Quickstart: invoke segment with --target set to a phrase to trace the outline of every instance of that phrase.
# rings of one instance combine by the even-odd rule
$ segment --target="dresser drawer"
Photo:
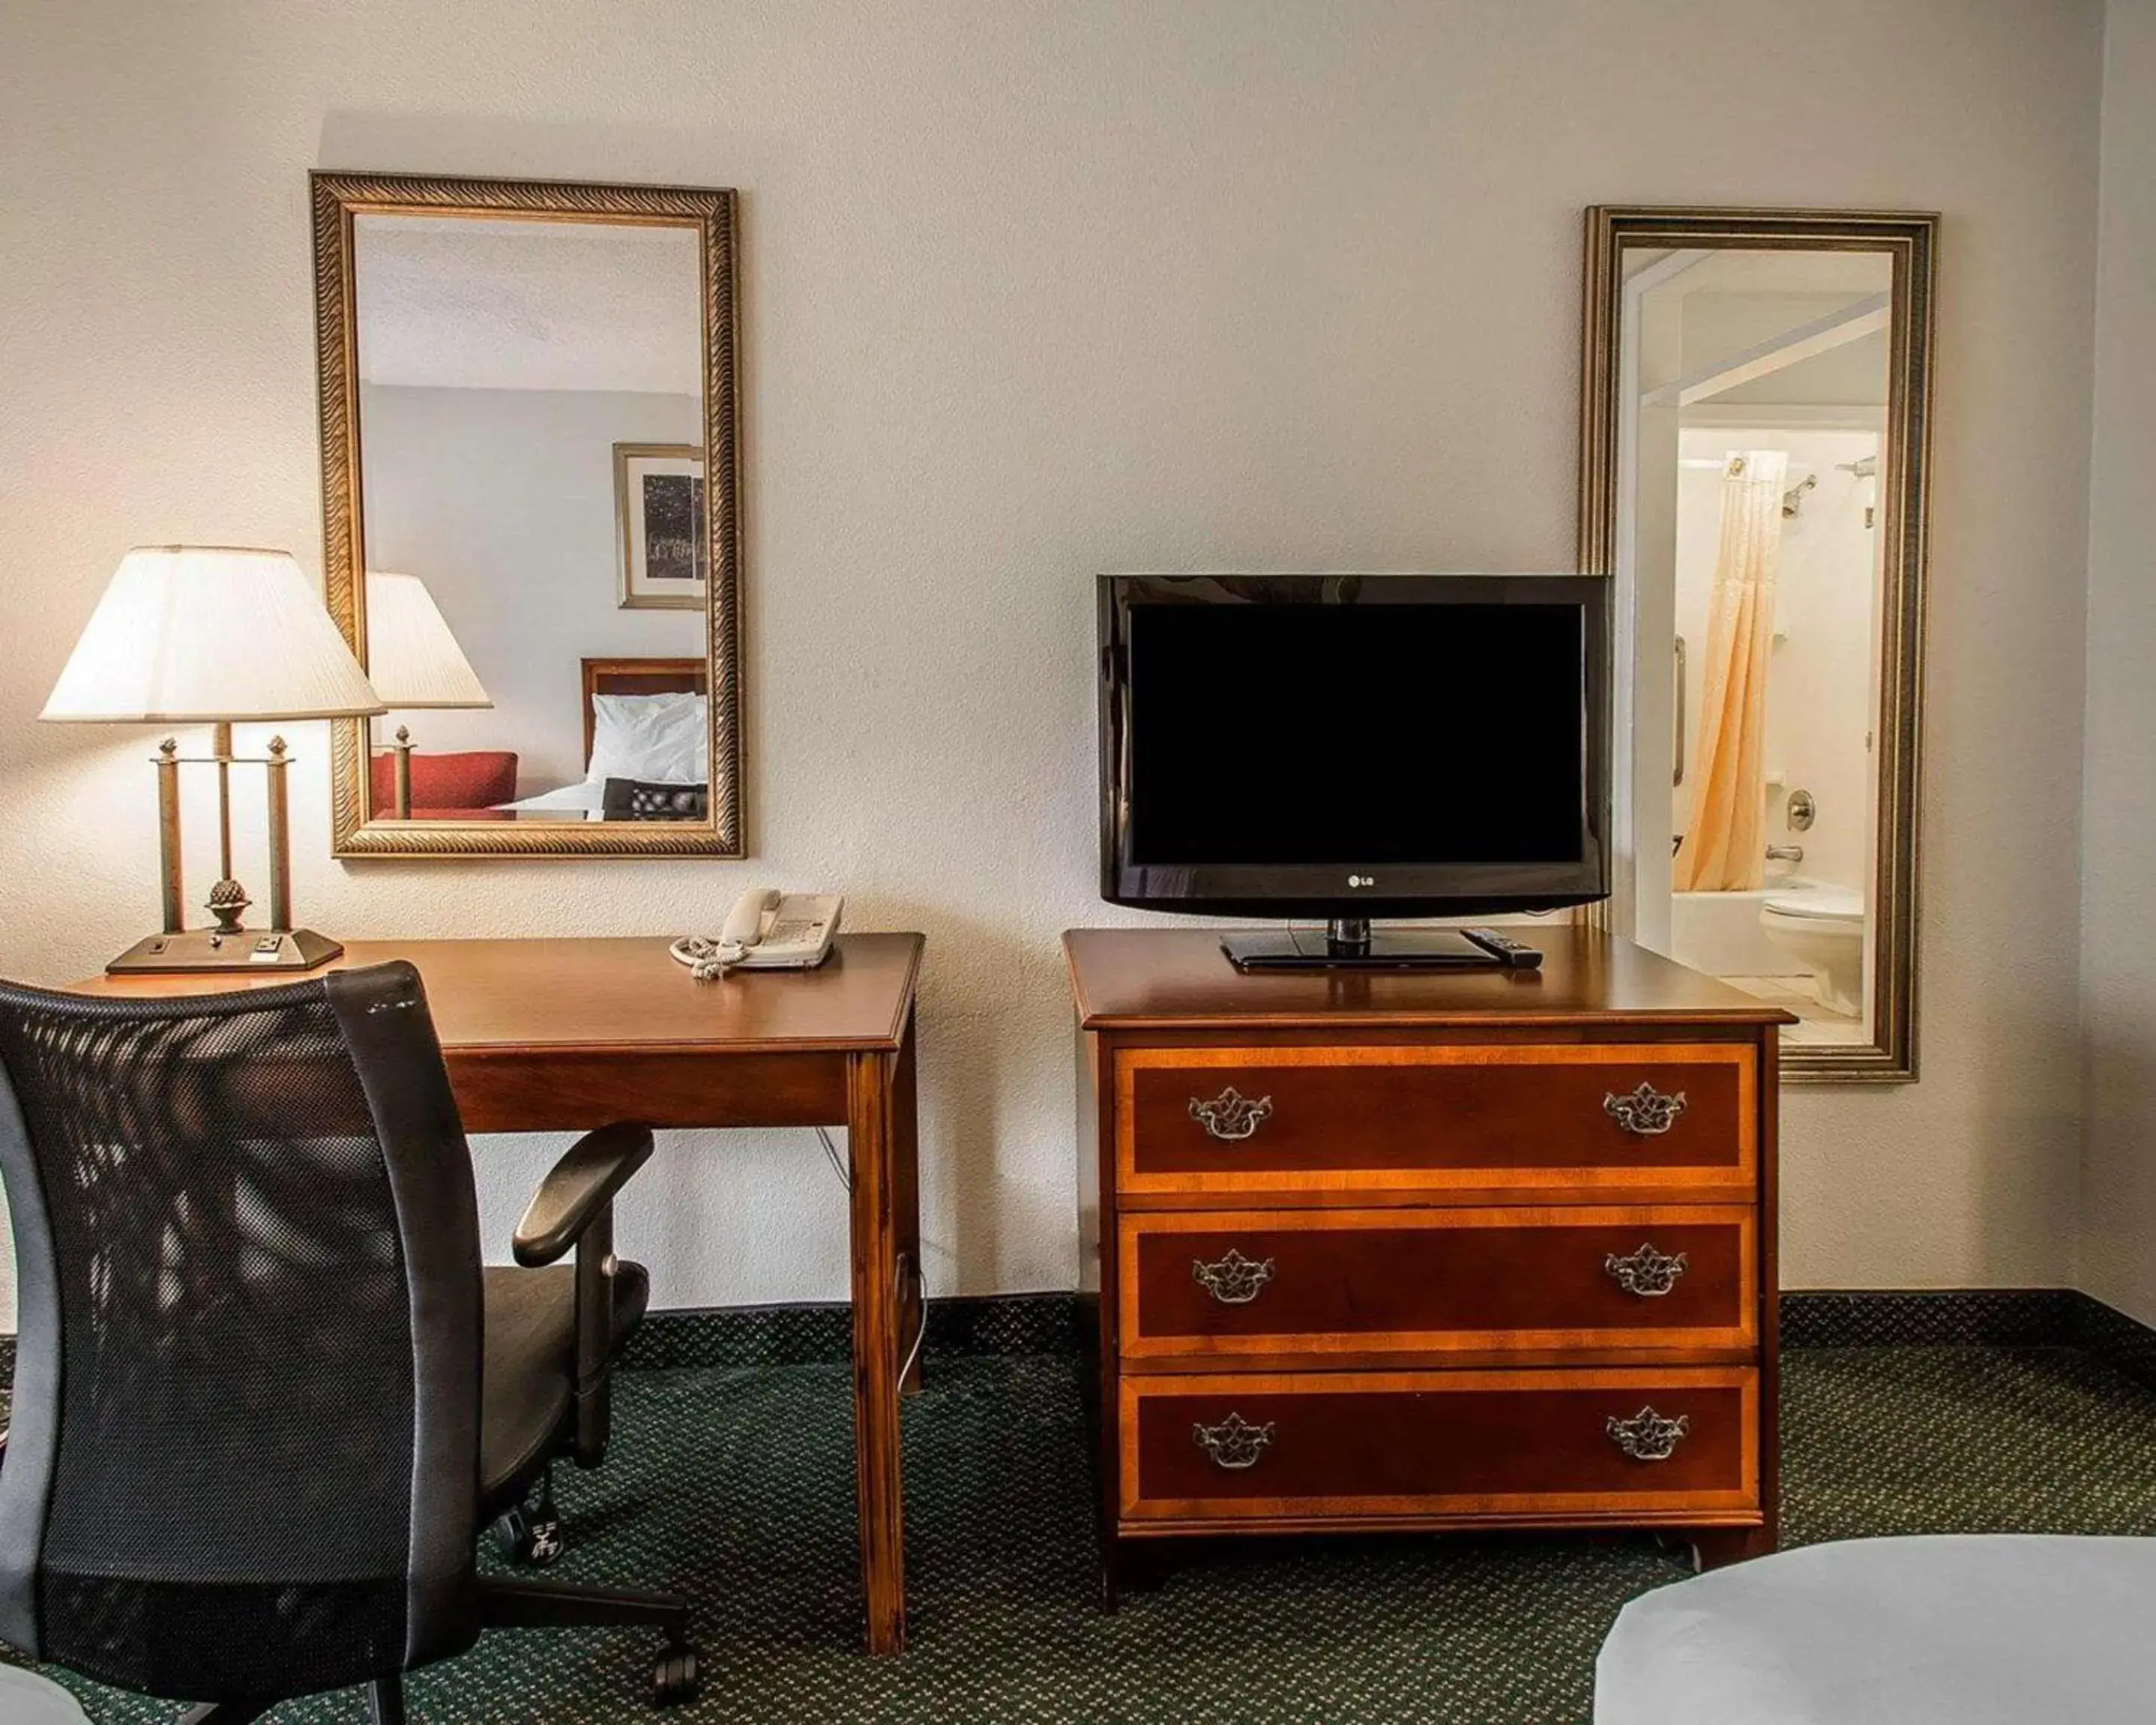
[[[1122,1522],[1310,1522],[1440,1517],[1576,1522],[1603,1517],[1738,1515],[1759,1509],[1758,1373],[1748,1368],[1125,1377],[1120,1383],[1120,1513]]]
[[[1126,1213],[1118,1240],[1120,1349],[1126,1363],[1173,1357],[1525,1351],[1565,1348],[1750,1348],[1757,1344],[1758,1272],[1754,1212],[1738,1206],[1605,1207],[1504,1209],[1412,1209]]]
[[[1750,1044],[1702,1044],[1126,1049],[1116,1056],[1117,1188],[1131,1194],[1222,1194],[1399,1189],[1576,1194],[1648,1189],[1748,1196],[1753,1184],[1758,1131],[1755,1053]]]

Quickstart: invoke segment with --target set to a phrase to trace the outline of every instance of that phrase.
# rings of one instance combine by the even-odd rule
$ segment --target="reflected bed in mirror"
[[[1934,218],[1922,215],[1600,208],[1589,212],[1581,567],[1614,577],[1619,625],[1614,690],[1619,750],[1612,929],[1792,1011],[1800,1020],[1784,1033],[1783,1073],[1794,1078],[1907,1079],[1915,1073],[1914,886]]]
[[[335,847],[338,855],[742,855],[738,670],[734,201],[730,191],[314,175],[330,608],[392,709],[382,720],[341,726],[335,761]]]

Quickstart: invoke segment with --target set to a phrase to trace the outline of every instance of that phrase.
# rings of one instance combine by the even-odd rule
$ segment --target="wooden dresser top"
[[[1788,1012],[1625,941],[1567,924],[1513,932],[1545,953],[1537,973],[1490,969],[1411,972],[1314,971],[1248,975],[1237,972],[1219,948],[1220,931],[1203,928],[1087,929],[1066,932],[1063,941],[1081,1023],[1086,1029],[1208,1029],[1297,1026],[1403,1028],[1437,1025],[1533,1026],[1599,1024],[1780,1024],[1796,1021]]]

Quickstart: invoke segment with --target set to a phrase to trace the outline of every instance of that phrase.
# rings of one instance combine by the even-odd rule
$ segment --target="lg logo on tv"
[[[1351,874],[1347,883],[1352,889],[1356,889],[1375,886],[1376,883],[1374,877]]]

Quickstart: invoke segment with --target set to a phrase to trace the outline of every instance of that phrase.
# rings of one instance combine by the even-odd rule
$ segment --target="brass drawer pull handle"
[[[1605,1421],[1605,1432],[1624,1453],[1633,1459],[1650,1463],[1668,1460],[1688,1430],[1688,1416],[1680,1414],[1672,1420],[1658,1414],[1650,1406],[1645,1406],[1629,1420],[1610,1415]]]
[[[1238,1142],[1250,1138],[1261,1123],[1273,1113],[1270,1096],[1254,1100],[1242,1096],[1231,1085],[1209,1101],[1194,1097],[1189,1101],[1188,1113],[1201,1124],[1209,1137],[1221,1142]]]
[[[1275,1260],[1252,1260],[1232,1247],[1224,1257],[1211,1263],[1194,1259],[1192,1266],[1193,1278],[1219,1302],[1227,1305],[1245,1305],[1255,1300],[1263,1287],[1275,1277]]]
[[[1681,1252],[1672,1255],[1659,1252],[1650,1243],[1644,1243],[1630,1255],[1607,1254],[1603,1266],[1625,1291],[1642,1297],[1657,1297],[1667,1295],[1687,1268],[1688,1255]]]
[[[1210,1427],[1201,1423],[1194,1425],[1194,1440],[1206,1451],[1215,1464],[1224,1470],[1239,1471],[1252,1467],[1273,1440],[1276,1428],[1273,1421],[1259,1425],[1245,1421],[1239,1414],[1231,1412],[1225,1421]]]
[[[1641,1137],[1666,1134],[1687,1106],[1686,1092],[1666,1094],[1657,1091],[1644,1080],[1635,1091],[1624,1096],[1606,1091],[1604,1104],[1604,1111],[1625,1132]]]

